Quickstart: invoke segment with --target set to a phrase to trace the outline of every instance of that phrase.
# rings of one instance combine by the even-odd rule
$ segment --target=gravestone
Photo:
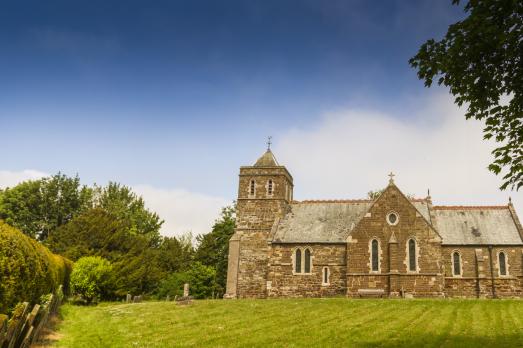
[[[126,303],[131,303],[132,301],[132,296],[131,294],[127,294],[126,299]]]
[[[184,284],[184,289],[183,296],[181,297],[176,297],[175,300],[177,304],[183,305],[187,305],[191,303],[192,302],[192,298],[193,297],[189,296],[189,284],[187,283]]]

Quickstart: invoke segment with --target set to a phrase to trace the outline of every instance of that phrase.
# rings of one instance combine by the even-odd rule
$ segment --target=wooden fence
[[[26,302],[22,303],[14,312],[10,319],[6,315],[0,314],[0,348],[29,348],[31,344],[37,341],[42,330],[47,324],[52,315],[56,314],[63,298],[62,286],[54,294],[50,294],[47,301],[41,305],[37,304],[32,307]]]

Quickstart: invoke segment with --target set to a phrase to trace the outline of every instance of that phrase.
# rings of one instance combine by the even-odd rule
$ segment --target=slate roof
[[[458,245],[484,245],[495,244],[493,245],[523,244],[522,240],[508,206],[494,206],[480,207],[476,206],[468,207],[459,206],[455,207],[449,206],[435,206],[432,210],[436,221],[437,229],[443,239],[443,244]]]
[[[365,214],[371,205],[373,201],[363,200],[356,201],[312,201],[296,202],[291,205],[291,213],[288,213],[278,224],[277,229],[273,238],[273,242],[296,243],[340,243],[345,242],[349,233],[356,225]]]
[[[435,206],[429,211],[428,201],[421,199],[410,200],[420,214],[436,229],[443,239],[443,244],[452,245],[483,245],[494,244],[499,245],[518,244],[523,245],[522,241],[510,211],[507,206],[483,207],[455,207]],[[350,233],[370,208],[372,204],[372,200],[332,200],[330,201],[312,201],[292,202],[291,207],[291,212],[278,222],[272,240],[276,243],[344,243]],[[433,222],[430,212],[432,212]]]

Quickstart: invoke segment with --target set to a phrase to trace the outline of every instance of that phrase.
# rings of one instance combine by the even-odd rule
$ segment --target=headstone
[[[142,302],[142,297],[141,295],[139,296],[134,296],[133,302],[135,303],[139,303]]]
[[[184,285],[184,291],[183,295],[184,297],[188,297],[189,295],[189,285],[190,284],[186,283]]]
[[[191,303],[192,302],[192,298],[193,297],[189,296],[189,284],[187,283],[184,284],[184,289],[183,296],[181,297],[176,297],[175,300],[177,304],[186,305]]]
[[[131,303],[132,301],[132,296],[131,294],[127,294],[126,299],[126,303]]]
[[[166,301],[169,302],[170,300],[170,295],[167,295],[166,297]]]

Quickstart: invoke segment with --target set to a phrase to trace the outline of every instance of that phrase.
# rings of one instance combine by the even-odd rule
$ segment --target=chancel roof
[[[504,245],[523,244],[521,237],[508,206],[465,207],[461,206],[454,207],[450,206],[435,206],[432,211],[436,221],[437,229],[443,239],[443,244],[467,245]]]

